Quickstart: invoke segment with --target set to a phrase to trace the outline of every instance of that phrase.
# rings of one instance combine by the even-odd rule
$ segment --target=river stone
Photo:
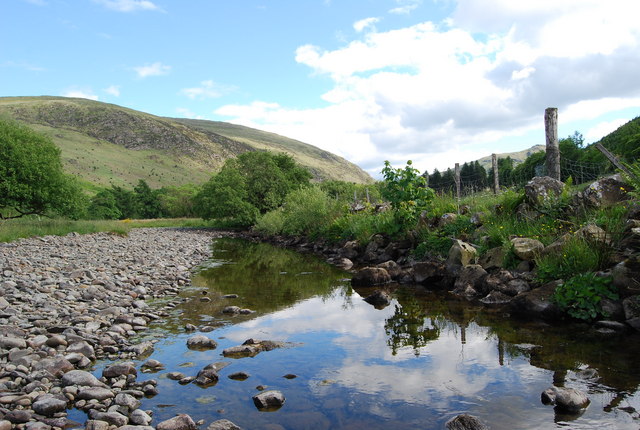
[[[485,270],[489,270],[493,269],[502,268],[504,261],[505,253],[504,249],[501,245],[500,247],[491,248],[484,254],[479,258],[479,263]]]
[[[65,411],[67,407],[67,402],[56,398],[51,397],[38,400],[32,404],[32,408],[37,414],[49,417],[53,416],[56,413]]]
[[[68,344],[67,339],[66,341],[65,336],[57,334],[53,334],[48,338],[46,342],[45,342],[47,346],[54,348],[56,348],[59,346],[67,346]]]
[[[95,399],[101,401],[115,397],[115,395],[110,389],[101,387],[91,387],[82,390],[77,394],[76,399],[79,400],[90,400]]]
[[[28,422],[31,419],[32,415],[29,411],[25,410],[12,410],[5,414],[4,419],[14,424],[20,424]]]
[[[557,287],[563,281],[552,281],[538,288],[517,295],[509,303],[512,313],[532,318],[537,318],[549,320],[556,320],[562,318],[563,314],[559,307],[553,302],[552,297]]]
[[[6,420],[2,419],[4,420],[0,420],[0,430],[11,430],[12,426],[12,424],[10,421]]]
[[[145,341],[135,345],[132,345],[126,348],[126,352],[131,352],[138,358],[144,357],[150,355],[154,351],[154,347],[153,343],[149,341]]]
[[[61,379],[61,385],[64,387],[73,385],[95,387],[102,387],[105,385],[98,380],[95,376],[88,372],[81,370],[71,370],[63,375]]]
[[[391,278],[393,279],[397,279],[401,276],[402,272],[402,268],[399,264],[392,260],[389,260],[389,261],[378,264],[376,267],[382,268],[386,270]]]
[[[412,265],[411,270],[413,275],[413,279],[416,283],[432,285],[441,281],[446,273],[446,267],[438,261],[430,260],[431,261],[419,262]]]
[[[353,286],[368,286],[385,284],[391,282],[391,277],[388,272],[384,269],[379,267],[367,267],[358,271],[352,278],[351,282]]]
[[[15,348],[24,349],[28,346],[25,340],[21,338],[6,336],[2,336],[0,339],[0,348],[8,349]]]
[[[115,405],[125,406],[130,411],[136,410],[141,404],[141,401],[137,399],[133,396],[129,394],[123,393],[118,393],[115,397]]]
[[[382,309],[388,306],[391,302],[391,297],[388,292],[382,290],[378,290],[373,293],[365,298],[364,297],[364,301],[372,305],[377,309]]]
[[[150,416],[144,411],[140,409],[137,409],[130,413],[129,419],[130,417],[130,423],[137,426],[148,426],[152,421],[152,417]]]
[[[109,428],[109,423],[105,421],[97,420],[87,420],[85,424],[85,426],[84,430],[108,430]]]
[[[111,425],[118,427],[121,427],[128,424],[129,418],[117,412],[99,412],[92,410],[90,414],[91,418],[95,420],[104,421]]]
[[[285,397],[280,391],[274,390],[270,390],[268,391],[264,391],[260,393],[253,396],[252,398],[255,405],[259,410],[266,409],[275,409],[279,408],[283,405],[285,401]]]
[[[194,381],[195,384],[202,387],[207,387],[215,385],[219,381],[219,376],[215,368],[205,368],[200,370],[197,375]]]
[[[209,425],[206,430],[242,430],[241,427],[237,426],[237,425],[230,421],[225,419],[221,419],[214,422]]]
[[[157,424],[156,429],[159,430],[196,430],[197,428],[196,424],[190,416],[186,414],[179,414],[179,415],[170,419],[161,422]]]
[[[482,303],[488,305],[501,305],[509,303],[512,299],[512,297],[505,294],[499,291],[492,291],[479,301]]]
[[[188,349],[197,350],[203,350],[214,349],[217,347],[217,343],[215,340],[211,339],[206,336],[202,335],[196,335],[191,337],[187,341],[187,345]]]
[[[239,314],[241,309],[237,306],[227,306],[222,309],[222,313],[225,314]]]
[[[553,405],[567,412],[578,412],[589,405],[590,401],[585,393],[573,388],[566,388],[553,386],[544,391],[541,395],[541,400],[543,404],[549,405]]]
[[[119,363],[108,366],[104,369],[101,375],[106,378],[116,378],[120,376],[128,375],[132,375],[137,376],[137,371],[132,363]]]
[[[34,371],[47,371],[52,375],[58,378],[62,377],[66,373],[70,371],[75,370],[73,364],[66,359],[61,357],[57,358],[46,358],[34,363],[32,367]]]
[[[481,423],[479,419],[474,416],[467,414],[462,414],[453,418],[446,422],[445,426],[447,430],[488,430],[490,428]]]

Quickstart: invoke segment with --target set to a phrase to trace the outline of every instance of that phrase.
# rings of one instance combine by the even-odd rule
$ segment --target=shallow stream
[[[640,429],[640,335],[599,335],[588,325],[557,326],[515,321],[499,311],[488,311],[414,285],[394,288],[392,304],[379,310],[362,300],[374,290],[351,288],[346,274],[315,258],[266,245],[228,239],[215,240],[213,256],[193,279],[193,285],[180,293],[187,300],[175,309],[168,321],[152,326],[149,336],[161,336],[152,357],[167,367],[156,374],[142,375],[138,379],[158,378],[160,394],[143,402],[142,409],[153,409],[155,423],[184,412],[206,424],[225,417],[244,429],[442,429],[447,420],[462,412],[475,415],[492,429]],[[581,415],[562,415],[540,402],[540,393],[553,384],[585,390],[592,402]],[[178,371],[192,377],[208,363],[225,362],[217,385],[204,389],[193,384],[182,385],[165,377],[167,372]],[[285,342],[287,346],[250,357],[234,359],[222,357],[222,349],[241,344],[249,338]],[[186,348],[186,340],[193,334],[183,330],[186,323],[216,328],[203,334],[219,342],[216,350],[193,351]],[[260,386],[281,391],[287,399],[283,407],[273,412],[259,412],[251,401]],[[252,309],[255,314],[231,316],[222,313],[223,307],[231,305]],[[250,376],[244,380],[228,379],[229,374],[245,371]],[[238,298],[221,298],[228,294],[237,294]]]

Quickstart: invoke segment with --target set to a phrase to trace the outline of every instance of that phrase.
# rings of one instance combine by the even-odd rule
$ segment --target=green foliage
[[[594,319],[601,315],[605,317],[609,316],[602,310],[601,303],[602,299],[618,300],[618,296],[609,277],[599,277],[592,273],[584,273],[572,277],[562,284],[557,287],[552,298],[555,303],[572,317],[589,321]]]
[[[627,190],[628,194],[632,196],[633,198],[638,199],[640,198],[640,161],[635,163],[625,163],[625,166],[628,170],[630,174],[623,172],[623,177],[627,183],[634,189]]]
[[[283,206],[260,217],[255,226],[256,230],[271,234],[276,234],[318,236],[335,218],[340,211],[339,205],[317,186],[313,186],[294,191],[287,195]]]
[[[384,179],[382,194],[391,204],[396,214],[397,221],[402,225],[408,227],[415,223],[422,211],[429,209],[429,204],[434,199],[434,194],[433,190],[427,187],[425,178],[419,174],[418,170],[412,167],[412,163],[410,159],[404,169],[396,169],[392,168],[389,162],[385,160],[385,166],[382,171]]]
[[[593,242],[576,237],[572,237],[563,245],[561,254],[553,253],[538,257],[535,261],[537,269],[537,277],[540,282],[547,282],[553,280],[562,279],[566,280],[572,277],[583,273],[596,271],[602,269],[605,263],[608,249],[602,245],[597,245]]]
[[[387,211],[380,213],[375,213],[371,211],[364,211],[357,213],[349,213],[337,218],[330,224],[325,233],[325,237],[330,240],[336,241],[341,240],[358,240],[361,244],[366,245],[374,234],[381,233],[396,238],[403,236],[406,232],[398,222],[394,211]]]
[[[302,187],[308,186],[311,175],[307,170],[297,165],[288,154],[277,154],[261,151],[243,153],[236,159],[227,161],[220,172],[212,177],[202,188],[196,196],[194,209],[198,215],[205,219],[231,219],[238,226],[247,227],[253,224],[260,213],[264,214],[281,206],[289,193]]]
[[[194,198],[200,188],[192,184],[185,184],[180,186],[170,186],[164,187],[159,190],[158,197],[163,213],[172,218],[187,217],[191,218],[196,216],[194,208]]]
[[[59,150],[48,137],[37,133],[26,127],[13,122],[0,120],[0,218],[14,218],[30,215],[51,215],[56,214],[72,218],[78,218],[84,209],[86,202],[78,184],[73,178],[63,172]]]
[[[140,179],[134,189],[135,202],[138,216],[145,219],[153,219],[162,217],[163,213],[160,199],[159,198],[159,190],[152,190],[146,182],[142,179]]]
[[[91,198],[87,211],[87,218],[96,220],[101,219],[107,220],[120,219],[122,215],[121,211],[119,210],[115,196],[108,188],[99,192]]]
[[[418,231],[420,242],[412,254],[417,258],[423,258],[426,256],[435,256],[446,257],[452,244],[452,240],[458,238],[466,239],[468,235],[472,233],[474,226],[468,216],[457,216],[455,220],[438,229],[422,229]]]
[[[332,198],[338,201],[345,202],[353,202],[355,198],[360,201],[366,200],[368,195],[370,204],[371,203],[381,202],[382,198],[379,185],[367,185],[348,182],[331,180],[332,181],[324,181],[319,184],[320,188],[328,194]]]

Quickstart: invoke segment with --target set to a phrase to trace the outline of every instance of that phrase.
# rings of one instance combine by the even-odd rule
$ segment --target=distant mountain
[[[497,154],[497,159],[510,157],[514,162],[514,166],[521,163],[525,161],[527,157],[537,152],[546,152],[546,145],[535,145],[525,150],[514,152]],[[492,157],[493,156],[489,155],[478,160],[481,166],[488,172],[492,167]]]
[[[288,153],[299,163],[309,169],[317,180],[333,179],[359,183],[370,183],[374,180],[359,167],[338,156],[308,144],[274,134],[246,127],[220,122],[159,117],[119,106],[85,99],[43,96],[39,97],[0,97],[0,117],[9,117],[51,137],[61,151],[65,170],[78,176],[88,187],[115,184],[129,187],[144,178],[152,187],[206,182],[223,164],[225,160],[247,151],[264,150]]]

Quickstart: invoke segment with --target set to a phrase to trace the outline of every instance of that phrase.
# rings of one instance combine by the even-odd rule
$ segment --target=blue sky
[[[295,138],[341,155],[378,177],[385,159],[400,168],[410,158],[420,170],[442,169],[497,152],[518,151],[544,142],[543,114],[546,107],[559,107],[559,137],[581,132],[592,143],[640,113],[640,3],[636,0],[228,0],[3,0],[0,5],[0,96],[56,95],[91,98],[162,116],[198,118],[238,123]]]

